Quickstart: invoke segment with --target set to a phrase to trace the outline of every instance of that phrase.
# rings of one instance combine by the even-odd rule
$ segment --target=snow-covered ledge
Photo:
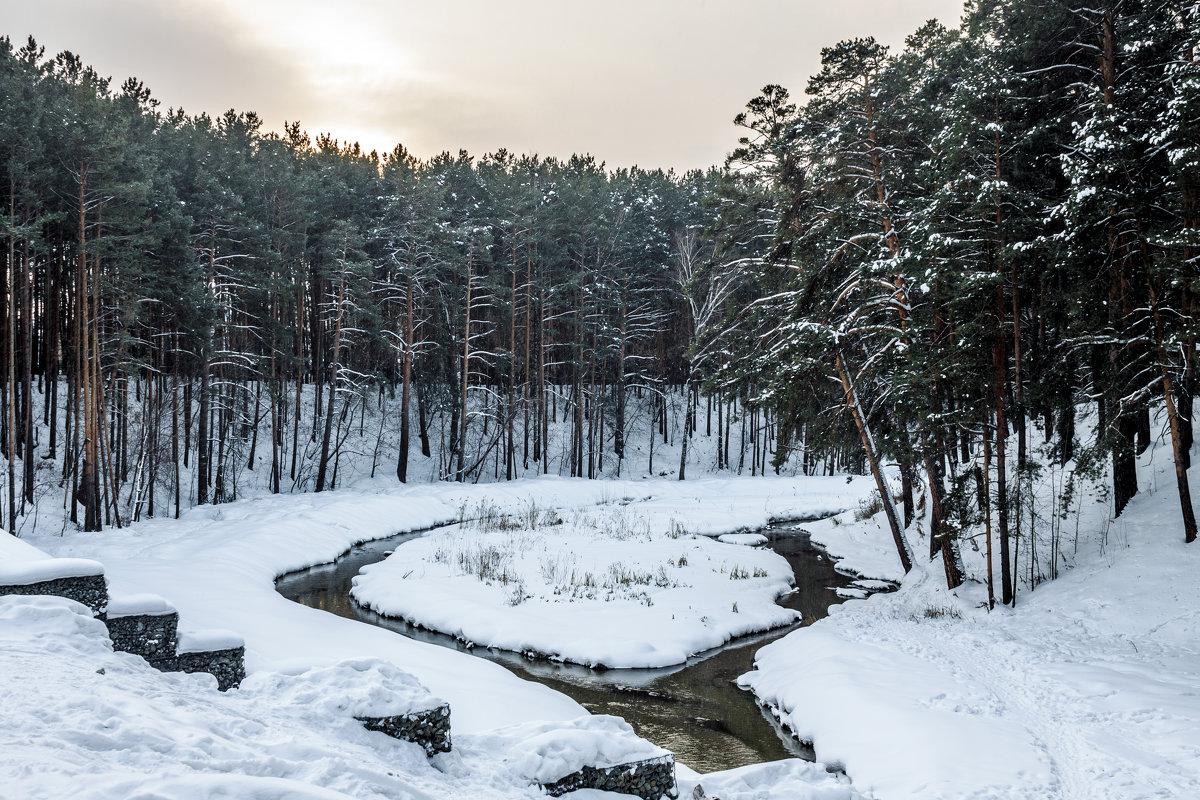
[[[581,789],[590,789],[638,796],[646,800],[660,800],[664,797],[676,798],[675,755],[637,736],[630,725],[621,718],[607,715],[593,715],[559,723],[539,723],[518,725],[495,732],[493,743],[510,755],[506,760],[519,778],[542,787],[553,797]]]
[[[244,640],[238,634],[225,630],[184,632],[179,635],[176,651],[167,656],[148,659],[155,668],[165,672],[208,673],[216,678],[219,690],[224,691],[238,687],[246,677]]]
[[[350,716],[363,723],[367,729],[419,745],[429,757],[451,750],[450,705],[430,692],[414,676],[381,659],[362,658],[346,660],[327,667],[254,674],[243,683],[242,692],[250,694],[267,694],[285,699],[288,704],[320,709],[330,718]]]
[[[158,595],[144,593],[121,596],[110,596],[106,617],[106,625],[115,650],[137,654],[152,662],[172,658],[176,655],[178,613],[170,603]]]
[[[88,606],[97,615],[103,614],[107,607],[108,597],[103,565],[95,560],[80,558],[56,558],[4,532],[0,537],[0,595],[52,595],[66,597]]]

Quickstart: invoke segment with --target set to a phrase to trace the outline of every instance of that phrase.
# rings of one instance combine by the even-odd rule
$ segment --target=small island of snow
[[[383,562],[366,567],[356,579],[352,593],[356,601],[384,615],[396,617],[478,644],[588,665],[621,668],[660,667],[683,662],[691,655],[720,645],[734,637],[790,624],[798,614],[775,604],[776,597],[790,590],[792,571],[785,559],[772,552],[689,534],[677,521],[639,514],[635,506],[592,507],[567,514],[565,519],[534,507],[518,515],[476,514],[477,519],[403,543]]]

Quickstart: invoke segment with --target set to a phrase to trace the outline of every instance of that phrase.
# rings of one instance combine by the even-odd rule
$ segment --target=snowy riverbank
[[[859,790],[890,800],[901,798],[1070,798],[1074,800],[1200,797],[1200,548],[1185,544],[1169,466],[1150,450],[1141,466],[1142,490],[1117,522],[1108,522],[1106,502],[1084,501],[1067,524],[1080,526],[1070,553],[1075,567],[1032,592],[1019,594],[1016,608],[986,609],[986,593],[978,582],[948,593],[938,564],[917,567],[896,592],[834,607],[829,618],[759,650],[755,670],[741,679],[801,737],[812,741],[819,760],[844,766]],[[878,577],[894,577],[899,567],[893,550],[861,547],[866,541],[886,542],[877,518],[858,523],[847,515],[810,526],[813,536],[853,568]],[[970,573],[983,575],[982,555],[967,547],[963,555]]]

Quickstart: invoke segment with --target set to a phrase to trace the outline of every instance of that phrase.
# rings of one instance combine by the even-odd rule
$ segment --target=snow
[[[245,643],[243,637],[234,632],[222,629],[211,629],[199,631],[179,631],[177,653],[195,653],[219,650],[225,650],[243,647]]]
[[[152,520],[120,530],[111,529],[81,537],[46,537],[37,543],[66,555],[88,555],[104,562],[111,588],[118,593],[153,592],[168,598],[179,611],[184,629],[226,629],[245,637],[247,671],[289,671],[301,667],[328,666],[347,659],[383,658],[415,675],[428,689],[452,703],[454,734],[492,728],[528,718],[567,719],[583,713],[576,703],[539,685],[522,682],[495,664],[292,603],[274,591],[274,577],[290,570],[330,560],[358,541],[389,535],[401,529],[419,529],[455,518],[456,504],[470,489],[423,487],[386,493],[344,492],[322,495],[278,496],[213,507],[199,507],[183,514],[181,520]]]
[[[768,763],[751,765],[721,772],[698,775],[685,768],[678,770],[678,782],[681,798],[702,798],[708,800],[859,800],[862,796],[845,776],[829,772],[821,765],[793,759],[787,759]]]
[[[856,520],[857,513],[847,512],[805,526],[815,541],[835,560],[838,570],[843,573],[896,583],[905,576],[897,554],[884,515],[877,514],[864,520]]]
[[[607,767],[662,757],[669,752],[636,736],[631,726],[620,718],[607,715],[584,716],[560,723],[528,723],[501,729],[481,739],[481,743],[495,750],[506,753],[505,763],[517,778],[526,782],[548,784],[578,771],[584,766]]]
[[[16,562],[35,561],[51,558],[48,554],[28,543],[5,532],[0,532],[0,565],[8,566]]]
[[[443,589],[447,627],[482,643],[486,636],[580,660],[627,657],[600,613],[533,592],[543,561],[571,556],[579,568],[621,560],[627,570],[653,572],[673,559],[676,583],[690,585],[686,607],[710,599],[752,617],[751,579],[728,580],[728,568],[773,555],[733,540],[701,538],[754,530],[771,520],[844,514],[804,526],[863,590],[899,583],[899,590],[836,606],[830,617],[764,647],[742,682],[813,746],[820,762],[844,768],[848,778],[793,759],[700,776],[679,765],[681,796],[747,800],[942,798],[1087,798],[1200,797],[1200,547],[1183,544],[1170,460],[1153,447],[1139,466],[1142,490],[1118,520],[1109,523],[1106,503],[1076,497],[1065,509],[1051,469],[1035,499],[1042,518],[1061,524],[1063,576],[1019,594],[1016,608],[988,610],[978,582],[949,593],[935,561],[904,576],[883,521],[853,508],[871,487],[862,479],[773,478],[593,482],[552,478],[482,486],[437,485],[259,498],[83,536],[39,535],[34,547],[0,536],[0,564],[47,562],[47,554],[99,560],[117,594],[158,593],[178,608],[186,626],[226,628],[245,638],[249,675],[243,689],[218,694],[212,676],[156,673],[137,657],[112,652],[102,625],[83,606],[56,598],[0,597],[0,674],[5,675],[0,730],[19,731],[0,761],[0,796],[120,798],[521,798],[541,796],[528,782],[558,778],[590,760],[637,760],[656,750],[614,718],[590,717],[579,704],[481,659],[290,603],[274,591],[273,578],[288,570],[330,560],[357,541],[482,516],[552,508],[564,523],[512,530],[455,529],[456,546],[507,545],[527,592],[515,607],[474,577],[430,577],[441,532],[404,544],[360,581],[387,574],[432,596]],[[440,697],[451,704],[455,750],[427,761],[419,747],[367,731],[352,718],[431,703]],[[671,603],[648,586],[649,607],[627,597],[597,604],[646,645],[683,651],[699,645],[695,629],[675,634],[644,615]],[[689,570],[711,556],[716,577],[678,568],[685,545]],[[963,554],[969,574],[979,575],[983,557],[967,544]],[[604,644],[585,652],[578,629]],[[574,798],[621,797],[587,790]],[[459,578],[480,584],[469,591],[453,584]],[[465,627],[477,613],[483,633]],[[577,630],[554,628],[571,618]]]
[[[812,741],[818,760],[843,766],[859,790],[883,798],[1103,798],[1200,797],[1200,617],[1195,598],[1200,595],[1200,548],[1184,544],[1170,461],[1151,451],[1142,464],[1143,489],[1115,523],[1108,524],[1105,504],[1080,505],[1072,515],[1079,523],[1074,568],[1032,592],[1019,593],[1017,607],[987,610],[985,591],[975,582],[949,593],[937,562],[919,565],[896,592],[836,606],[827,620],[788,635],[757,652],[755,670],[740,678],[802,738]],[[814,539],[862,566],[863,530],[877,527],[871,520],[812,525]],[[967,563],[977,575],[982,556],[966,548]]]
[[[757,546],[765,543],[769,540],[763,534],[751,533],[736,533],[734,534],[724,534],[716,538],[721,542],[729,544],[736,544],[748,546]]]
[[[110,595],[106,611],[107,618],[116,618],[132,616],[159,616],[175,613],[176,609],[169,602],[159,595],[148,593],[139,593],[128,595]]]
[[[479,797],[534,798],[545,795],[516,781],[497,765],[498,754],[477,749],[427,760],[421,747],[367,730],[349,714],[329,714],[328,702],[300,703],[295,683],[274,685],[260,676],[255,691],[217,692],[214,678],[205,674],[159,673],[135,655],[112,652],[104,627],[87,608],[61,597],[0,597],[0,674],[4,675],[4,702],[0,704],[0,729],[9,732],[0,761],[0,795],[7,800],[56,800],[67,797],[89,800],[208,800],[215,798],[266,800],[474,800]]]
[[[0,567],[0,585],[25,585],[67,578],[98,576],[105,574],[103,565],[94,560],[79,558],[52,558],[50,559],[22,561]]]
[[[321,709],[330,717],[378,718],[406,715],[444,705],[444,701],[433,695],[412,676],[388,662],[377,659],[346,660],[329,667],[307,669],[291,673],[275,672],[262,672],[249,676],[240,687],[242,692],[250,695],[271,697],[290,705]]]
[[[0,585],[25,585],[66,578],[98,576],[104,574],[103,565],[93,560],[77,558],[54,558],[30,544],[7,533],[0,533]]]
[[[512,515],[532,507],[555,508],[564,519],[614,505],[658,531],[674,532],[676,549],[694,532],[711,536],[760,527],[773,519],[808,518],[853,506],[870,484],[860,479],[812,478],[709,479],[694,481],[589,481],[550,478],[484,486],[444,484],[382,488],[385,484],[329,493],[266,497],[184,511],[179,520],[157,519],[80,536],[38,534],[33,541],[48,554],[101,560],[115,594],[159,593],[178,609],[184,629],[223,628],[245,637],[248,674],[244,689],[219,694],[211,675],[154,672],[138,657],[112,652],[102,626],[69,601],[44,598],[0,598],[0,674],[7,675],[0,729],[21,731],[21,739],[0,762],[0,792],[24,798],[79,796],[108,800],[140,796],[176,800],[204,797],[519,798],[543,796],[526,781],[533,762],[511,761],[521,747],[566,765],[602,755],[614,758],[657,751],[612,722],[590,722],[582,706],[544,686],[521,680],[494,663],[290,602],[273,590],[276,575],[333,559],[354,543],[471,517],[485,506]],[[400,697],[384,690],[403,673],[450,704],[454,751],[427,761],[420,747],[365,730],[350,714],[331,714],[326,702],[304,702],[328,689],[328,702],[349,710],[404,707]],[[702,539],[695,544],[735,551],[740,564],[767,552]],[[554,750],[558,730],[567,744]]]
[[[691,655],[723,644],[733,637],[793,623],[799,613],[777,606],[774,599],[790,590],[791,568],[779,554],[677,532],[662,515],[646,512],[636,503],[624,506],[585,509],[567,515],[566,521],[527,529],[527,514],[509,521],[519,529],[478,531],[471,526],[458,526],[401,544],[385,561],[364,568],[351,591],[356,600],[372,609],[485,646],[541,654],[557,660],[619,668],[661,667],[684,662]]]

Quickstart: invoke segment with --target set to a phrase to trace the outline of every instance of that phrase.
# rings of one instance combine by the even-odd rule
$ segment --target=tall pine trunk
[[[406,483],[409,451],[410,427],[409,419],[410,415],[411,376],[413,346],[413,283],[411,275],[406,278],[404,352],[402,358],[402,387],[400,421],[400,441],[396,472],[399,482]]]
[[[905,574],[912,569],[912,559],[910,549],[904,533],[891,491],[883,471],[868,422],[862,409],[840,349],[835,351],[835,363],[844,393],[843,401],[850,412],[861,439],[862,445],[879,493],[885,515]]]

